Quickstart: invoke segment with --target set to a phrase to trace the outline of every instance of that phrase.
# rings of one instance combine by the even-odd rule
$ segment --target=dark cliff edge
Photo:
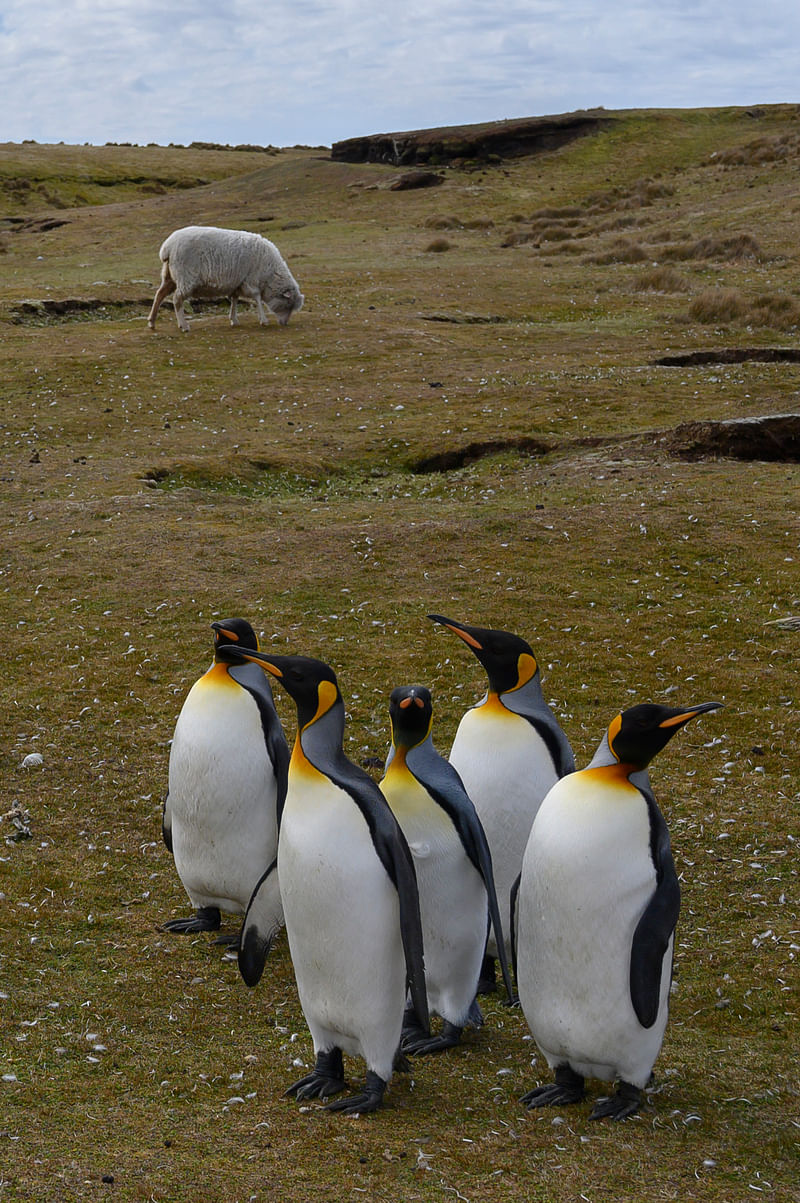
[[[594,133],[614,123],[614,116],[602,110],[583,110],[555,116],[523,118],[481,124],[372,135],[347,139],[333,144],[330,155],[334,160],[353,163],[379,162],[397,166],[420,164],[440,164],[459,159],[464,160],[493,161],[535,154],[556,149],[580,137]]]

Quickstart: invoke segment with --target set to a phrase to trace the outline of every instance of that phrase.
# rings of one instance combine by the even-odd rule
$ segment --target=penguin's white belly
[[[404,788],[393,790],[391,769],[381,786],[397,818],[412,852],[418,886],[423,934],[426,986],[430,1010],[457,1026],[463,1026],[475,996],[485,945],[488,921],[487,893],[482,878],[468,857],[450,818],[408,774]]]
[[[510,891],[521,869],[523,855],[533,821],[542,799],[558,778],[548,749],[541,737],[527,720],[498,706],[485,705],[469,711],[462,718],[448,759],[458,772],[482,822],[492,856],[495,884],[506,944],[510,950]],[[496,944],[493,933],[487,949],[496,956]]]
[[[610,1081],[618,1077],[643,1088],[661,1047],[667,1016],[672,942],[664,958],[658,1019],[650,1029],[641,1027],[629,996],[631,948],[635,928],[656,886],[656,872],[650,856],[650,822],[645,801],[634,787],[603,786],[587,772],[563,778],[548,796],[538,812],[525,855],[518,904],[518,981],[520,1000],[534,1039],[552,1068],[567,1062],[577,1073]]]
[[[305,783],[298,791],[291,778],[282,820],[278,867],[285,922],[300,1000],[317,1052],[335,1046],[364,1058],[369,1068],[388,1082],[399,1043],[405,999],[405,961],[400,932],[398,893],[377,855],[367,823],[353,799],[325,778]]]
[[[275,856],[277,844],[275,775],[268,757],[258,707],[249,694],[235,683],[210,685],[201,679],[191,689],[177,722],[169,762],[169,807],[175,865],[194,907],[215,906],[232,913],[244,912],[256,882]]]

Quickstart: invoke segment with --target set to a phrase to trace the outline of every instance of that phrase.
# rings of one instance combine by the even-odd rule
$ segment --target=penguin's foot
[[[406,1052],[408,1043],[430,1038],[430,1033],[420,1022],[413,1007],[408,1006],[404,1012],[399,1052]]]
[[[192,934],[207,931],[217,931],[221,925],[221,915],[219,909],[215,907],[207,907],[205,908],[198,908],[194,916],[184,919],[174,919],[166,922],[161,926],[161,931],[168,931],[178,934]]]
[[[535,1088],[524,1095],[520,1100],[528,1109],[548,1106],[561,1106],[580,1102],[584,1096],[584,1078],[580,1075],[571,1070],[570,1066],[564,1065],[556,1069],[554,1083]]]
[[[318,1052],[314,1070],[294,1083],[284,1092],[284,1096],[293,1096],[300,1100],[312,1098],[328,1098],[342,1091],[346,1085],[344,1077],[342,1050],[336,1047],[327,1052]]]
[[[451,1024],[447,1021],[443,1021],[441,1032],[438,1036],[432,1036],[425,1034],[415,1039],[403,1040],[403,1051],[413,1056],[419,1056],[442,1052],[459,1044],[462,1037],[463,1027]]]
[[[220,933],[213,942],[215,945],[223,947],[228,951],[233,953],[234,955],[238,954],[240,945],[239,938],[239,932],[234,933]]]
[[[375,1111],[381,1104],[387,1083],[373,1071],[368,1071],[366,1075],[365,1088],[362,1093],[337,1100],[327,1105],[326,1110],[341,1113],[347,1115],[362,1114]]]
[[[621,1080],[614,1095],[610,1097],[599,1099],[589,1116],[590,1121],[607,1118],[617,1121],[623,1120],[636,1113],[640,1109],[642,1092],[639,1088],[627,1082]]]
[[[491,994],[497,991],[496,972],[496,958],[487,955],[483,958],[477,988],[477,994],[481,995]]]

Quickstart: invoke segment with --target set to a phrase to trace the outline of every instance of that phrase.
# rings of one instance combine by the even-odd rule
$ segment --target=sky
[[[183,144],[193,141],[282,146],[325,145],[359,135],[561,113],[584,108],[684,108],[800,102],[800,3],[790,0],[488,0],[225,0],[0,0],[0,142]]]

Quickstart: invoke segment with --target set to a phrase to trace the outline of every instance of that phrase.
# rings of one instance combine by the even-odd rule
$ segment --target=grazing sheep
[[[157,313],[164,299],[174,292],[173,302],[178,326],[184,332],[190,331],[183,307],[185,300],[194,297],[230,297],[230,324],[237,325],[237,299],[241,297],[255,301],[261,325],[268,323],[263,302],[282,325],[286,325],[293,313],[302,307],[304,298],[279,251],[270,241],[255,233],[204,226],[191,226],[175,230],[162,244],[159,254],[163,264],[160,283],[148,318],[148,326],[154,330]]]

